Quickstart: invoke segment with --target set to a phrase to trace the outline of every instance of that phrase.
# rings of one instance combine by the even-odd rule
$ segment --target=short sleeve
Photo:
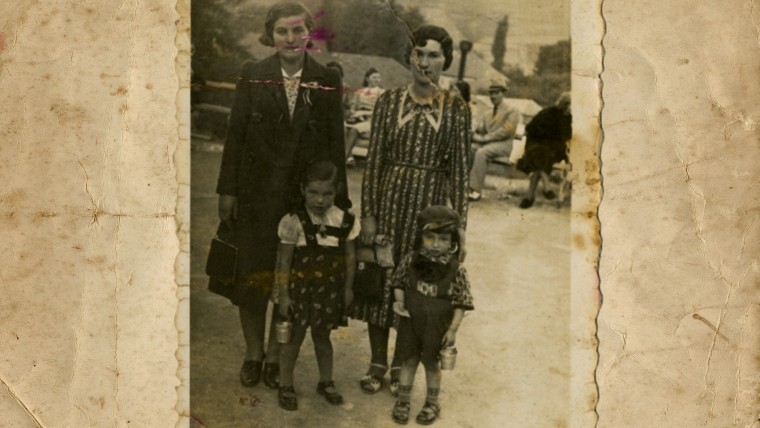
[[[411,254],[407,254],[402,260],[398,266],[393,272],[391,279],[391,289],[400,289],[404,290],[408,287],[410,279],[409,278],[409,272],[411,264]]]
[[[346,239],[346,240],[350,241],[354,240],[359,236],[361,229],[360,222],[358,216],[354,216],[354,222],[352,227]]]
[[[299,242],[299,238],[303,233],[303,229],[297,215],[293,214],[286,214],[281,220],[278,226],[278,236],[281,243],[295,245]]]
[[[470,289],[470,284],[466,269],[461,265],[457,272],[452,285],[451,292],[452,306],[455,308],[459,308],[465,310],[474,310],[473,299]]]

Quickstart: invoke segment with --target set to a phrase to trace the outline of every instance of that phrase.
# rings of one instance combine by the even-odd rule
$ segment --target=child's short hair
[[[308,166],[303,177],[302,184],[304,186],[308,185],[308,183],[315,181],[331,181],[337,190],[339,190],[338,168],[330,161],[316,161]]]
[[[435,205],[423,209],[418,216],[417,221],[417,232],[414,244],[414,250],[419,250],[422,245],[422,235],[424,231],[429,231],[441,234],[450,234],[452,238],[452,243],[456,245],[456,253],[459,252],[460,235],[459,237],[460,218],[456,211],[445,206]]]

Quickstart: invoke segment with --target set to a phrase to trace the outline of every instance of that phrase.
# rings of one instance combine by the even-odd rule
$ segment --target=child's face
[[[302,187],[301,191],[305,199],[305,206],[311,211],[316,214],[324,214],[329,208],[333,206],[336,193],[336,189],[333,181],[328,180],[324,181],[312,181]]]
[[[434,256],[440,256],[450,251],[452,247],[452,236],[448,233],[437,233],[426,229],[422,234],[422,247]]]

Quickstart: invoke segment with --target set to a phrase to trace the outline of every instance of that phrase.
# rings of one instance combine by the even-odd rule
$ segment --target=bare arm
[[[454,346],[456,339],[456,334],[459,327],[463,319],[464,315],[464,310],[461,308],[455,308],[450,326],[443,338],[442,343],[443,347],[447,347]]]
[[[295,249],[295,244],[284,244],[280,243],[278,247],[275,271],[275,286],[279,288],[279,310],[282,317],[288,317],[291,302],[288,293],[288,289],[290,274],[290,270]]]

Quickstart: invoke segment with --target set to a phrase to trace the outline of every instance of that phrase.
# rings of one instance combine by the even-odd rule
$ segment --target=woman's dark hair
[[[466,81],[460,80],[455,83],[456,88],[458,89],[461,96],[464,100],[465,102],[469,103],[471,99],[471,95],[470,86]]]
[[[407,65],[410,63],[410,57],[414,46],[419,46],[423,47],[427,45],[427,40],[434,40],[440,43],[445,59],[443,70],[447,70],[451,64],[453,59],[453,40],[444,28],[432,25],[423,25],[414,30],[411,36],[412,43],[407,45],[405,57]]]
[[[263,45],[273,47],[274,43],[273,36],[274,26],[277,20],[287,17],[300,15],[304,15],[304,24],[310,33],[314,26],[314,21],[312,16],[308,9],[302,4],[295,2],[282,2],[272,6],[267,13],[265,24],[265,30],[259,40]],[[313,47],[311,41],[309,41],[306,47]]]
[[[329,68],[334,68],[338,70],[340,74],[340,77],[343,78],[344,74],[343,68],[342,68],[341,64],[336,61],[331,61],[325,64],[325,66]]]
[[[331,161],[316,161],[308,166],[303,176],[302,186],[307,186],[310,182],[319,181],[332,181],[337,192],[340,186],[338,175],[338,169]]]
[[[369,86],[369,77],[373,74],[378,73],[379,75],[379,71],[373,67],[371,67],[365,72],[362,84],[364,88]]]

